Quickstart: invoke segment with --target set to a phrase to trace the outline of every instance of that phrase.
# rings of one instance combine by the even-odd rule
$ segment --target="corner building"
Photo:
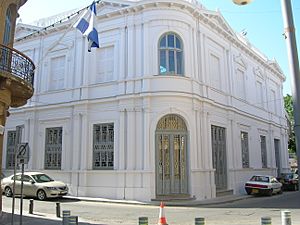
[[[210,11],[196,1],[175,0],[103,1],[97,4],[96,27],[99,33],[100,48],[87,52],[87,40],[71,26],[79,17],[73,17],[37,32],[43,22],[45,27],[63,15],[42,20],[34,25],[18,24],[15,46],[33,59],[37,67],[34,96],[24,108],[11,110],[6,132],[4,164],[7,174],[11,171],[10,157],[11,153],[10,139],[17,125],[24,125],[21,141],[30,143],[31,155],[27,170],[43,171],[69,184],[71,195],[149,201],[156,199],[207,199],[226,194],[245,194],[244,183],[254,174],[275,174],[289,170],[287,148],[287,123],[284,112],[282,87],[285,77],[277,63],[269,59],[252,46],[246,38],[234,32],[219,12]],[[31,36],[21,38],[32,32]]]

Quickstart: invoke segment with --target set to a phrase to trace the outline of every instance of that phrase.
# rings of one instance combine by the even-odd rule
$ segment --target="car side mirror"
[[[35,184],[35,181],[31,180],[30,182],[31,184]]]

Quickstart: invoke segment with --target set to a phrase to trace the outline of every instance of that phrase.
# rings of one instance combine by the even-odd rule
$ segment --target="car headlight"
[[[51,190],[57,190],[57,188],[55,187],[46,187],[46,189]]]

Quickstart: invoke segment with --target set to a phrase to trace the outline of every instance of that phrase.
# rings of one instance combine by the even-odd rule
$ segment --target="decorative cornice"
[[[119,3],[112,3],[107,1],[103,1],[100,3],[100,7],[107,5],[116,6],[120,6],[123,8],[108,12],[97,16],[97,20],[105,19],[104,20],[110,19],[121,16],[135,14],[148,9],[160,7],[161,8],[173,8],[190,14],[197,19],[202,22],[202,24],[210,28],[214,31],[221,35],[233,45],[238,48],[261,64],[270,71],[278,76],[281,80],[285,80],[285,77],[281,70],[279,66],[278,67],[274,67],[267,58],[263,58],[258,52],[241,41],[234,32],[224,19],[220,12],[215,12],[204,9],[201,5],[194,3],[189,3],[188,1],[176,0],[158,0],[156,1],[150,0],[148,1],[141,1],[131,5],[127,5]],[[56,31],[66,29],[78,18],[74,17],[69,20],[55,27],[32,35],[31,37],[26,39],[27,41],[31,38],[37,37],[41,35],[47,35]]]

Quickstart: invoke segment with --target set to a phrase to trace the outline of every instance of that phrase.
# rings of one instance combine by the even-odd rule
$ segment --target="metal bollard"
[[[29,214],[33,214],[34,202],[34,200],[32,199],[30,199],[29,204]]]
[[[148,225],[148,217],[139,217],[139,225]]]
[[[205,225],[205,218],[195,218],[195,225]]]
[[[261,220],[261,225],[272,225],[271,218],[269,217],[262,217]]]
[[[69,216],[68,219],[68,225],[78,225],[78,216]]]
[[[69,225],[69,223],[68,218],[69,218],[71,214],[70,210],[63,210],[62,213],[63,216],[62,221],[62,225]]]
[[[59,217],[60,217],[60,204],[58,201],[56,204],[56,216]]]
[[[291,212],[287,210],[283,210],[282,212],[281,210],[281,217],[282,225],[290,225],[292,224],[291,219]]]

